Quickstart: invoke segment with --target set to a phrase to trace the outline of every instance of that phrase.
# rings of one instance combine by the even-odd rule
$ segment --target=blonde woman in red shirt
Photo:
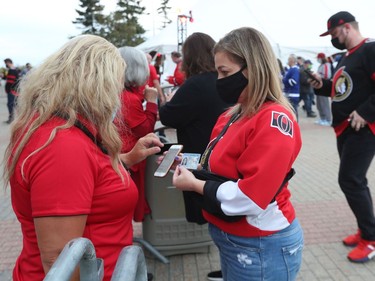
[[[110,280],[119,254],[124,247],[132,244],[133,235],[132,220],[136,201],[138,197],[137,188],[119,158],[129,166],[160,150],[157,146],[163,146],[155,135],[148,135],[135,145],[136,149],[125,155],[119,155],[122,143],[112,118],[120,107],[120,94],[123,88],[125,63],[116,47],[101,37],[90,35],[83,35],[70,40],[59,50],[50,56],[21,82],[18,104],[18,114],[13,124],[10,143],[6,151],[4,176],[6,182],[10,181],[12,207],[21,225],[23,237],[23,246],[13,272],[13,280],[18,281],[32,280],[42,281],[68,241],[78,237],[89,238],[94,245],[97,257],[104,259],[104,280]],[[79,280],[79,275],[76,271],[71,280]],[[152,151],[144,148],[153,146]]]

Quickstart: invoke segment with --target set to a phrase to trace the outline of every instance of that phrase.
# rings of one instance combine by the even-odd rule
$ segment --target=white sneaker
[[[321,121],[320,125],[325,126],[331,126],[331,122],[330,122],[326,120],[322,120],[322,123]]]
[[[326,120],[323,120],[319,119],[321,120],[316,120],[314,123],[318,125],[325,126],[331,126],[331,122],[330,122]]]
[[[322,120],[320,119],[316,120],[315,119],[314,124],[315,124],[319,125]]]

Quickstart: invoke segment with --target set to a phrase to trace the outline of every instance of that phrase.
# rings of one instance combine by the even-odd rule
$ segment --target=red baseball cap
[[[320,36],[324,36],[329,35],[330,31],[336,27],[346,23],[355,22],[356,20],[354,16],[350,13],[346,11],[342,11],[333,15],[328,19],[327,24],[327,31],[321,34]]]

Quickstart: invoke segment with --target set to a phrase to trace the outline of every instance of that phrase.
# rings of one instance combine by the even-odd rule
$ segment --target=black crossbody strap
[[[82,122],[77,119],[75,120],[74,126],[81,130],[87,137],[91,139],[93,143],[99,147],[99,148],[103,153],[108,155],[108,150],[103,146],[101,142],[98,142],[96,138],[90,131]],[[65,120],[67,120],[69,119],[68,115],[60,113],[55,113],[54,115]]]
[[[225,134],[231,124],[232,125],[240,116],[240,112],[238,113],[233,115],[213,142],[205,151],[203,154],[201,164],[203,169],[207,171],[208,171],[208,161],[213,149],[218,142],[224,134]],[[277,196],[282,190],[285,184],[294,176],[296,172],[292,167],[286,175],[282,183],[271,202],[271,203],[275,201]]]
[[[201,164],[203,168],[203,169],[208,170],[208,162],[211,152],[218,142],[226,132],[228,130],[229,126],[233,124],[240,116],[240,111],[239,113],[232,115],[230,119],[216,138],[211,145],[208,146],[202,156],[202,159]]]
[[[275,195],[271,202],[271,203],[275,201],[277,196],[282,190],[284,186],[295,174],[296,173],[294,169],[292,168],[291,168],[285,177],[281,185]]]
[[[81,131],[95,143],[104,154],[108,154],[108,150],[101,144],[103,143],[98,142],[96,138],[95,137],[84,124],[77,119],[74,124],[74,126],[81,130]]]
[[[102,143],[97,141],[97,140],[95,137],[83,123],[78,120],[76,120],[74,124],[74,126],[81,130],[82,132],[94,142],[104,154],[108,155],[108,150],[104,147]],[[126,163],[122,161],[121,160],[122,164],[127,171],[129,171],[129,169],[126,164]]]

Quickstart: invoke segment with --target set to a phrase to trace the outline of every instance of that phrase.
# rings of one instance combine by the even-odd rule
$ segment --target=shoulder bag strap
[[[216,145],[217,143],[222,137],[225,134],[231,124],[232,125],[240,116],[240,111],[239,113],[232,115],[230,119],[216,138],[211,145],[208,146],[202,156],[201,164],[203,168],[203,169],[208,170],[208,161],[213,149]]]

